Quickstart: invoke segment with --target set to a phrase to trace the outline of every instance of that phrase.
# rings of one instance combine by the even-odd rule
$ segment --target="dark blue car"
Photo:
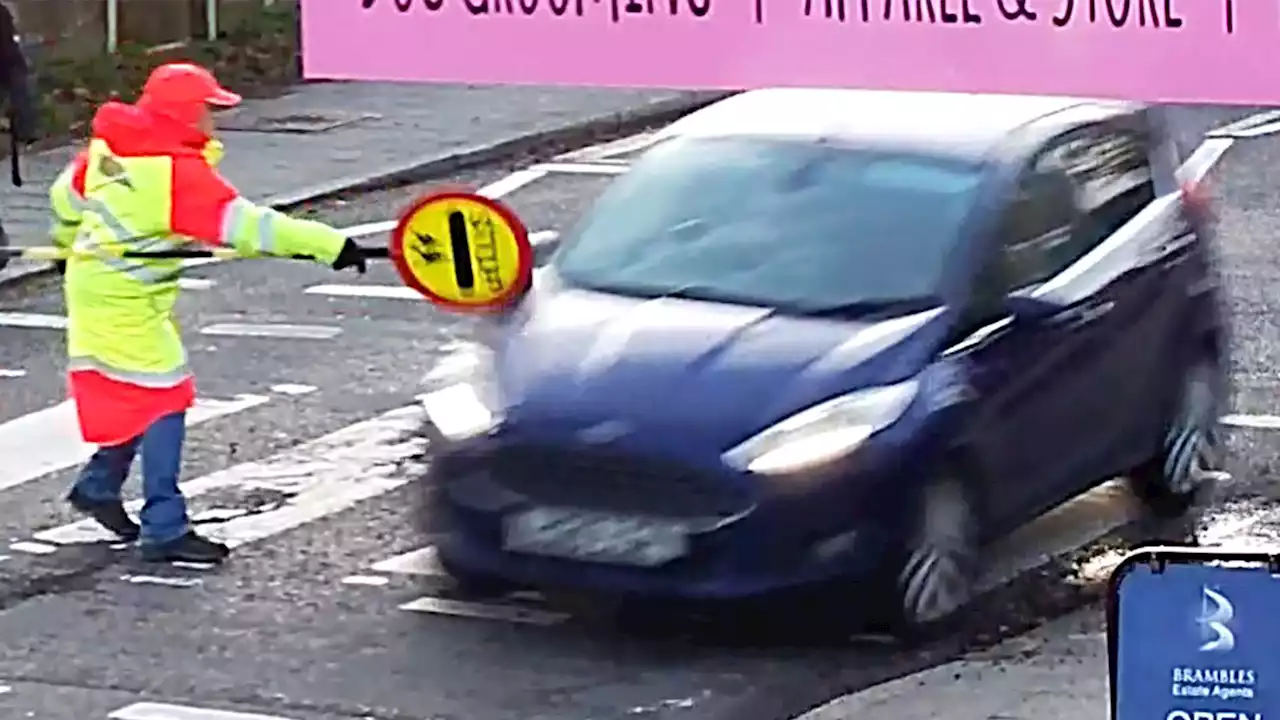
[[[1217,419],[1227,397],[1228,338],[1199,181],[1217,151],[1207,145],[1181,168],[1155,108],[1101,100],[852,91],[772,90],[741,94],[697,112],[667,128],[569,233],[523,302],[498,327],[472,379],[440,393],[427,408],[439,446],[433,469],[434,509],[447,523],[437,551],[444,566],[463,582],[583,590],[634,598],[743,598],[842,579],[880,582],[905,626],[916,627],[946,616],[970,599],[985,545],[1085,490],[1121,474],[1153,511],[1174,515],[1187,511],[1223,463]]]

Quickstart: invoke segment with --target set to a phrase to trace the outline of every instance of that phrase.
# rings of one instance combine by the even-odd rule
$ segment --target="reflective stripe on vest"
[[[58,192],[51,201],[69,218],[79,209],[81,224],[71,244],[78,253],[67,267],[65,291],[68,313],[67,345],[70,370],[91,370],[113,380],[140,387],[161,389],[178,386],[190,377],[180,335],[171,315],[179,292],[175,281],[183,269],[178,259],[123,258],[121,252],[176,249],[187,244],[190,239],[172,232],[173,157],[165,156],[116,156],[105,141],[94,137],[87,153],[83,191],[80,198]]]
[[[84,200],[74,188],[69,177],[73,171],[72,166],[68,166],[56,181],[54,187],[62,187],[62,192],[51,194],[51,211],[50,234],[57,237],[61,230],[74,228],[80,225]]]
[[[163,389],[175,387],[187,379],[190,375],[187,365],[184,351],[183,365],[175,369],[161,372],[130,371],[113,368],[94,358],[86,356],[70,357],[67,369],[72,372],[89,370],[97,372],[110,379],[146,388]]]
[[[165,238],[139,238],[121,243],[104,243],[93,240],[91,232],[86,232],[82,228],[73,246],[76,251],[99,253],[95,258],[109,267],[145,284],[153,284],[175,281],[183,272],[183,268],[158,268],[148,264],[153,261],[142,259],[130,259],[114,256],[122,252],[137,251],[162,251],[178,249],[187,243],[171,241]],[[100,217],[110,211],[103,208],[92,212]],[[118,233],[124,229],[122,225],[119,230],[112,228],[112,233]],[[111,222],[104,219],[104,223],[110,226]]]
[[[161,251],[178,249],[187,243],[141,233],[129,227],[103,202],[95,198],[80,197],[70,186],[62,198],[55,197],[54,213],[56,218],[64,218],[65,214],[58,211],[57,200],[62,199],[66,204],[68,209],[81,215],[81,229],[73,246],[76,251],[91,253],[100,253],[96,258],[104,264],[144,284],[154,284],[174,281],[183,274],[181,269],[151,267],[148,260],[130,259],[112,256],[123,252],[138,251]],[[94,218],[114,237],[115,242],[103,242],[94,238]],[[100,152],[106,151],[105,145],[96,149]]]
[[[274,210],[256,207],[252,202],[239,197],[228,204],[223,216],[220,231],[220,242],[225,246],[233,247],[244,255],[273,254],[277,251],[274,233],[273,222]],[[255,233],[247,234],[239,232],[241,223],[255,221],[257,225]],[[253,240],[247,239],[248,235],[252,235]],[[239,237],[242,242],[235,242]]]

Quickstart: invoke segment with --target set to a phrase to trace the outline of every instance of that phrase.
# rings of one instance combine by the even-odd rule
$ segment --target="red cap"
[[[188,63],[169,63],[158,67],[151,73],[143,88],[138,105],[161,111],[185,122],[194,123],[206,106],[233,107],[241,103],[241,96],[222,87],[210,71],[197,65]]]

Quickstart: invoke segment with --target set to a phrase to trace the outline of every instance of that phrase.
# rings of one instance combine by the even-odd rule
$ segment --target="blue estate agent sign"
[[[1280,555],[1229,553],[1172,548],[1142,550],[1130,555],[1113,576],[1109,612],[1113,720],[1280,720],[1280,575]]]

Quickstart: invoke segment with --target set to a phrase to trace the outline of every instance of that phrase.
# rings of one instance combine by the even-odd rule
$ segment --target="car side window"
[[[1075,187],[1075,201],[1081,213],[1070,242],[1070,249],[1062,258],[1068,264],[1080,258],[1118,230],[1156,198],[1154,175],[1150,160],[1150,139],[1137,130],[1107,126],[1093,126],[1074,132],[1064,137],[1040,157],[1038,167],[1064,172]]]
[[[1044,281],[1065,267],[1063,256],[1071,238],[1078,216],[1074,201],[1074,190],[1068,178],[1061,171],[1040,169],[1033,164],[1024,170],[1000,218],[994,251],[974,280],[968,305],[961,325],[962,335],[1006,315],[1004,300],[1009,293]]]
[[[1078,219],[1072,184],[1065,174],[1053,169],[1032,167],[1022,176],[1007,211],[1000,262],[1006,292],[1042,282],[1063,269],[1070,261],[1072,235]]]

